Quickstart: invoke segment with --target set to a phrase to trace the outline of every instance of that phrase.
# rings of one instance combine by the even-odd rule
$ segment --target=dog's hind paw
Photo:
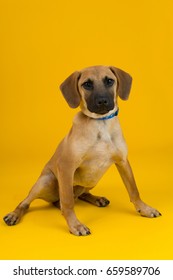
[[[98,197],[100,198],[96,199],[95,204],[96,206],[101,207],[107,207],[105,206],[109,205],[110,202],[107,198],[103,197]]]
[[[7,214],[3,219],[5,223],[9,226],[16,225],[19,221],[19,216],[14,212],[10,212],[12,213]]]
[[[90,193],[84,193],[78,197],[82,200],[88,202],[96,206],[101,207],[106,207],[110,202],[107,198],[93,195]]]

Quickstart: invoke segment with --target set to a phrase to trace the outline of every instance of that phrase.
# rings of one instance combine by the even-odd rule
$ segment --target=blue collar
[[[116,111],[110,115],[100,118],[97,118],[97,120],[105,120],[110,119],[118,115],[119,111],[119,107],[117,110],[118,111]]]

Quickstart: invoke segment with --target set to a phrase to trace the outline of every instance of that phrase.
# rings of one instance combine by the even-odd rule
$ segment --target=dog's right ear
[[[60,89],[65,99],[71,108],[77,108],[79,106],[80,102],[80,97],[78,89],[78,81],[80,77],[80,72],[77,72],[77,71],[73,73],[60,85]]]

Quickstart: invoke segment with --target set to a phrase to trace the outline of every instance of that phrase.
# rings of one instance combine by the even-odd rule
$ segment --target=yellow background
[[[33,0],[0,0],[0,121],[1,125],[0,150],[1,159],[0,208],[0,259],[173,259],[173,253],[173,178],[172,174],[173,138],[172,120],[173,84],[173,0],[148,0],[144,1],[132,0],[83,1]],[[58,143],[70,128],[74,114],[78,111],[69,108],[57,87],[73,71],[96,64],[114,65],[129,72],[133,77],[133,85],[129,102],[120,102],[120,119],[129,149],[129,157],[143,200],[162,211],[162,217],[155,219],[143,218],[136,214],[118,174],[114,166],[108,171],[93,192],[108,197],[111,201],[109,207],[101,209],[80,201],[75,206],[77,217],[91,229],[92,234],[87,237],[76,237],[69,234],[64,219],[59,211],[42,201],[34,202],[28,213],[17,226],[7,227],[2,220],[3,216],[13,209],[25,196],[37,178],[42,168],[53,153]]]

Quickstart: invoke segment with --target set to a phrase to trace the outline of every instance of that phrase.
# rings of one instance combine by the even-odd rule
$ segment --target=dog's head
[[[81,109],[83,113],[91,117],[97,118],[101,115],[106,115],[117,110],[117,99],[118,95],[122,100],[127,100],[129,96],[132,80],[131,76],[127,73],[115,67],[97,66],[86,68],[78,72],[78,70],[72,74],[61,84],[60,88],[63,94],[63,95],[70,107],[75,108],[80,105]]]

